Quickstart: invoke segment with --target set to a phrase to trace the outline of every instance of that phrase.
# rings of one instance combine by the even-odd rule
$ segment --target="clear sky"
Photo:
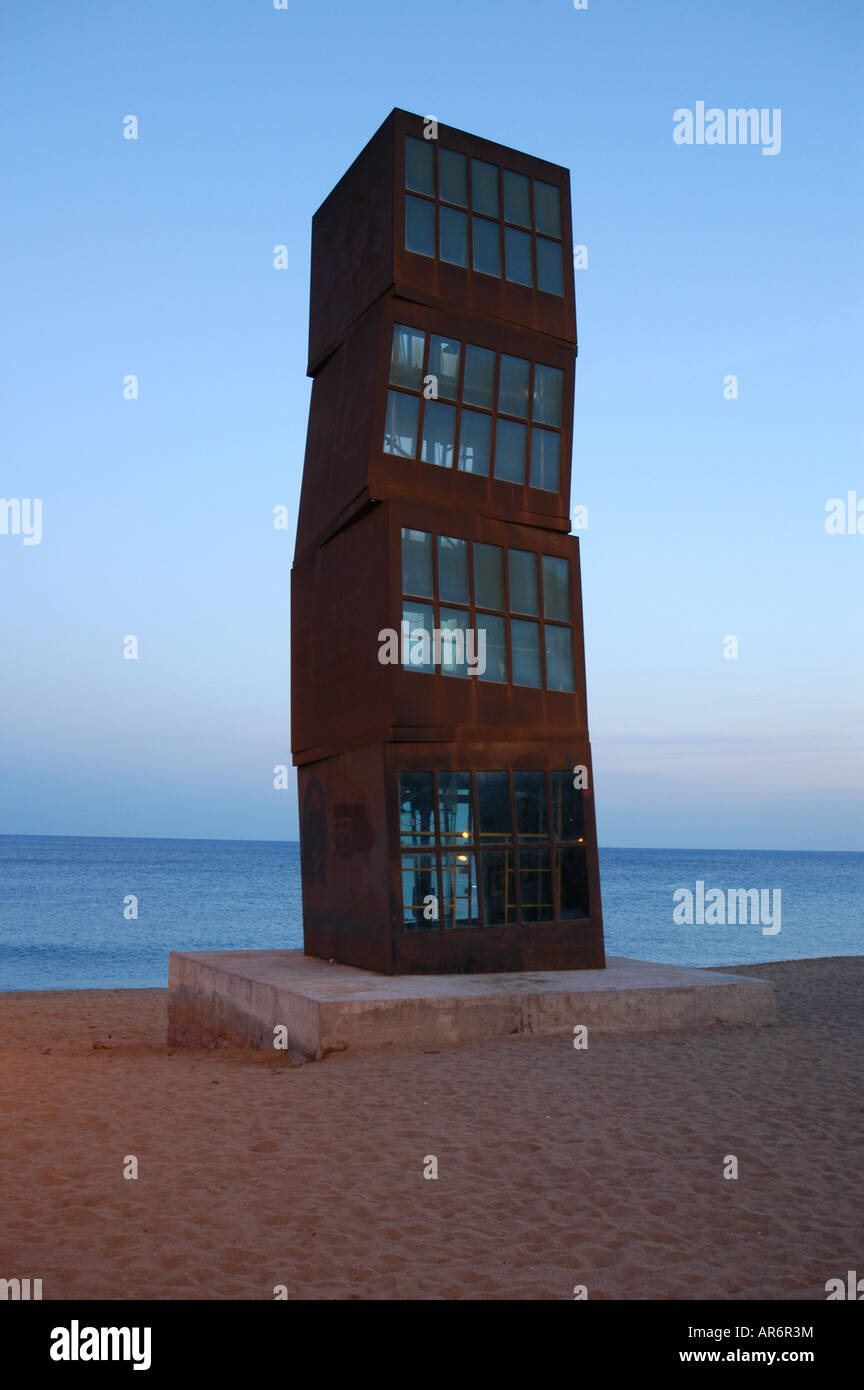
[[[273,766],[289,762],[289,578],[310,384],[305,376],[311,214],[394,105],[570,167],[576,243],[588,247],[588,267],[576,273],[579,351],[572,500],[589,508],[582,546],[589,698],[600,844],[621,846],[864,849],[864,534],[827,535],[825,502],[864,489],[860,434],[862,11],[852,0],[732,0],[712,5],[685,0],[593,0],[576,12],[571,0],[293,1],[149,0],[127,3],[6,0],[2,13],[4,340],[0,497],[44,500],[41,544],[0,533],[0,833],[296,838],[296,793],[273,789]],[[781,110],[781,147],[675,144],[673,112],[705,107]],[[271,524],[278,503],[291,510],[289,531]],[[274,245],[288,246],[290,268],[273,269]],[[138,636],[139,659],[123,659],[125,636]],[[125,116],[138,117],[139,139],[123,139]],[[139,377],[139,399],[123,399],[127,375]],[[738,376],[738,399],[723,398],[728,375]],[[738,659],[723,659],[727,636],[738,638]]]

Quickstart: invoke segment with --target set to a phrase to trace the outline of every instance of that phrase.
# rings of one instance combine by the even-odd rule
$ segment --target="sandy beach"
[[[42,1278],[44,1299],[272,1299],[279,1284],[291,1299],[571,1299],[575,1285],[586,1285],[589,1299],[825,1299],[825,1281],[864,1267],[864,1229],[860,1179],[864,1125],[864,956],[739,967],[737,972],[775,980],[779,1020],[777,1028],[740,1028],[592,1038],[586,1051],[574,1051],[570,1038],[518,1038],[433,1052],[414,1050],[338,1055],[305,1067],[249,1051],[189,1052],[165,1047],[165,991],[107,990],[0,994],[0,1276]],[[738,1180],[723,1179],[726,1155],[738,1157]],[[423,1178],[427,1155],[437,1157],[438,1179]],[[138,1179],[122,1176],[132,1155],[138,1159]]]

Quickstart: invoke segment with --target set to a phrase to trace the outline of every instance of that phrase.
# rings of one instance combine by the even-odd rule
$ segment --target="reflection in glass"
[[[469,600],[468,545],[467,540],[440,536],[438,540],[439,596],[442,601],[467,605]]]
[[[534,399],[533,418],[537,423],[560,427],[562,422],[563,380],[563,371],[557,368],[537,363],[534,370]]]
[[[435,191],[434,182],[434,146],[433,142],[408,136],[406,140],[406,159],[405,180],[406,188],[433,196]]]
[[[523,227],[530,227],[531,222],[530,211],[530,182],[527,176],[506,170],[502,172],[504,216],[505,220]]]
[[[544,617],[568,622],[571,616],[569,562],[564,558],[543,555],[541,559],[542,573]]]
[[[558,187],[539,180],[535,180],[535,225],[538,232],[551,236],[561,238],[560,192]]]
[[[531,238],[529,234],[508,226],[505,230],[505,257],[506,279],[511,282],[529,286],[533,285],[533,278],[531,258]]]
[[[532,430],[531,449],[531,458],[529,480],[532,487],[557,493],[559,485],[560,432],[535,426]]]
[[[402,528],[402,593],[417,595],[434,598],[432,552],[432,535],[416,529]]]
[[[584,838],[584,813],[582,789],[574,787],[574,773],[570,770],[551,772],[552,818],[553,835],[556,840],[577,841]]]
[[[494,276],[500,276],[500,247],[499,224],[475,215],[473,219],[473,268],[477,271]]]
[[[468,843],[473,842],[473,815],[471,795],[471,772],[444,771],[438,773],[440,833],[442,842],[447,843],[461,842]]]
[[[393,330],[393,338],[391,351],[390,380],[391,384],[419,391],[422,383],[422,372],[425,341],[425,333],[420,330],[396,323]]]
[[[526,426],[500,417],[497,422],[496,434],[494,476],[498,479],[519,484],[524,484],[525,470]]]
[[[538,613],[537,567],[535,553],[510,549],[508,553],[508,569],[510,608],[517,612],[534,615]]]
[[[456,412],[453,406],[430,400],[425,403],[421,457],[423,461],[443,467],[452,467]]]
[[[517,832],[520,842],[535,840],[546,840],[548,836],[548,826],[545,773],[541,771],[518,771],[513,774]]]
[[[554,920],[554,908],[550,867],[550,855],[548,849],[521,849],[519,856],[519,879],[522,915],[522,921],[526,923],[548,921]]]
[[[493,405],[493,395],[495,360],[494,351],[468,344],[466,348],[463,388],[463,401],[468,404],[484,407],[491,410]]]
[[[512,925],[516,920],[515,878],[512,851],[505,849],[483,850],[480,857],[484,911],[483,919],[486,926]]]
[[[502,610],[506,607],[504,593],[503,549],[499,546],[475,543],[474,554],[475,603],[481,607]]]
[[[468,220],[466,214],[441,205],[439,209],[439,234],[440,260],[467,268],[468,262]]]
[[[499,214],[497,166],[478,159],[472,159],[472,206],[475,211],[497,218]]]
[[[512,680],[514,684],[532,687],[540,687],[541,683],[539,635],[539,623],[518,619],[511,619]]]
[[[442,899],[441,922],[444,928],[469,927],[479,925],[475,856],[472,852],[456,851],[443,853],[441,857]]]
[[[440,916],[440,895],[436,856],[431,854],[411,854],[402,856],[402,882],[403,924],[406,930],[434,930],[438,928]]]
[[[498,400],[498,410],[523,419],[527,418],[530,364],[527,360],[501,354]]]
[[[429,672],[433,670],[433,653],[432,636],[434,628],[434,608],[430,605],[404,600],[402,610],[402,626],[400,637],[402,644],[403,668],[410,671]]]
[[[571,847],[555,850],[556,870],[560,900],[560,919],[565,920],[590,917],[590,907],[586,857],[584,847]]]
[[[544,624],[544,633],[546,668],[546,689],[573,693],[575,689],[571,628],[548,624]]]
[[[426,845],[435,841],[434,807],[432,773],[427,771],[404,771],[399,774],[399,804],[401,845],[406,846]]]
[[[508,771],[481,771],[476,773],[479,828],[479,837],[481,841],[509,841],[512,837],[512,819],[510,798],[509,775]]]
[[[416,454],[419,399],[399,392],[389,391],[387,405],[383,451],[403,457],[413,458]]]
[[[467,206],[467,163],[465,155],[440,147],[439,157],[440,198],[446,202],[454,203],[461,207]]]
[[[461,416],[459,454],[459,470],[486,476],[489,472],[490,454],[491,416],[463,408]]]
[[[440,612],[441,646],[441,672],[446,675],[467,678],[469,674],[467,660],[466,633],[470,623],[469,612],[441,607]],[[472,659],[477,657],[472,647]]]
[[[427,374],[436,377],[438,396],[451,400],[457,400],[461,342],[433,334],[430,337],[430,344]]]
[[[537,266],[537,289],[563,297],[563,268],[561,243],[553,242],[537,237],[536,242]]]
[[[485,668],[481,673],[478,669],[478,679],[501,683],[507,681],[507,664],[505,620],[502,616],[477,612],[476,620],[477,630],[485,632]]]
[[[406,211],[405,244],[406,250],[431,257],[435,255],[434,203],[419,199],[408,195],[406,199]]]

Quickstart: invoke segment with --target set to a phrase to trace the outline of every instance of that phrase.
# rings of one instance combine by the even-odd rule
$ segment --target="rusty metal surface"
[[[604,953],[590,748],[588,738],[578,538],[568,533],[576,333],[572,261],[565,255],[563,298],[404,252],[403,152],[405,135],[422,136],[422,118],[394,110],[314,217],[309,370],[314,377],[292,584],[292,750],[299,769],[305,951],[383,973],[445,973],[603,967]],[[398,790],[399,771],[562,771],[580,764],[589,769],[584,809],[584,850],[591,912],[585,919],[505,926],[405,930],[402,919]],[[406,669],[379,661],[380,631],[399,628],[402,608],[401,531],[403,527],[569,559],[575,690],[571,693]],[[564,374],[561,476],[556,494],[384,453],[384,416],[394,322],[561,368]],[[570,188],[566,169],[440,125],[437,139],[446,147],[552,183],[561,189],[564,249],[570,246]]]

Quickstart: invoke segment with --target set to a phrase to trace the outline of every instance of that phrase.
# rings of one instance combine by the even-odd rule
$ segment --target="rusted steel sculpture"
[[[309,363],[313,384],[292,586],[293,753],[299,776],[305,952],[385,974],[603,968],[604,954],[585,684],[578,538],[570,534],[569,503],[576,340],[569,187],[566,169],[395,109],[319,209],[313,221]]]

